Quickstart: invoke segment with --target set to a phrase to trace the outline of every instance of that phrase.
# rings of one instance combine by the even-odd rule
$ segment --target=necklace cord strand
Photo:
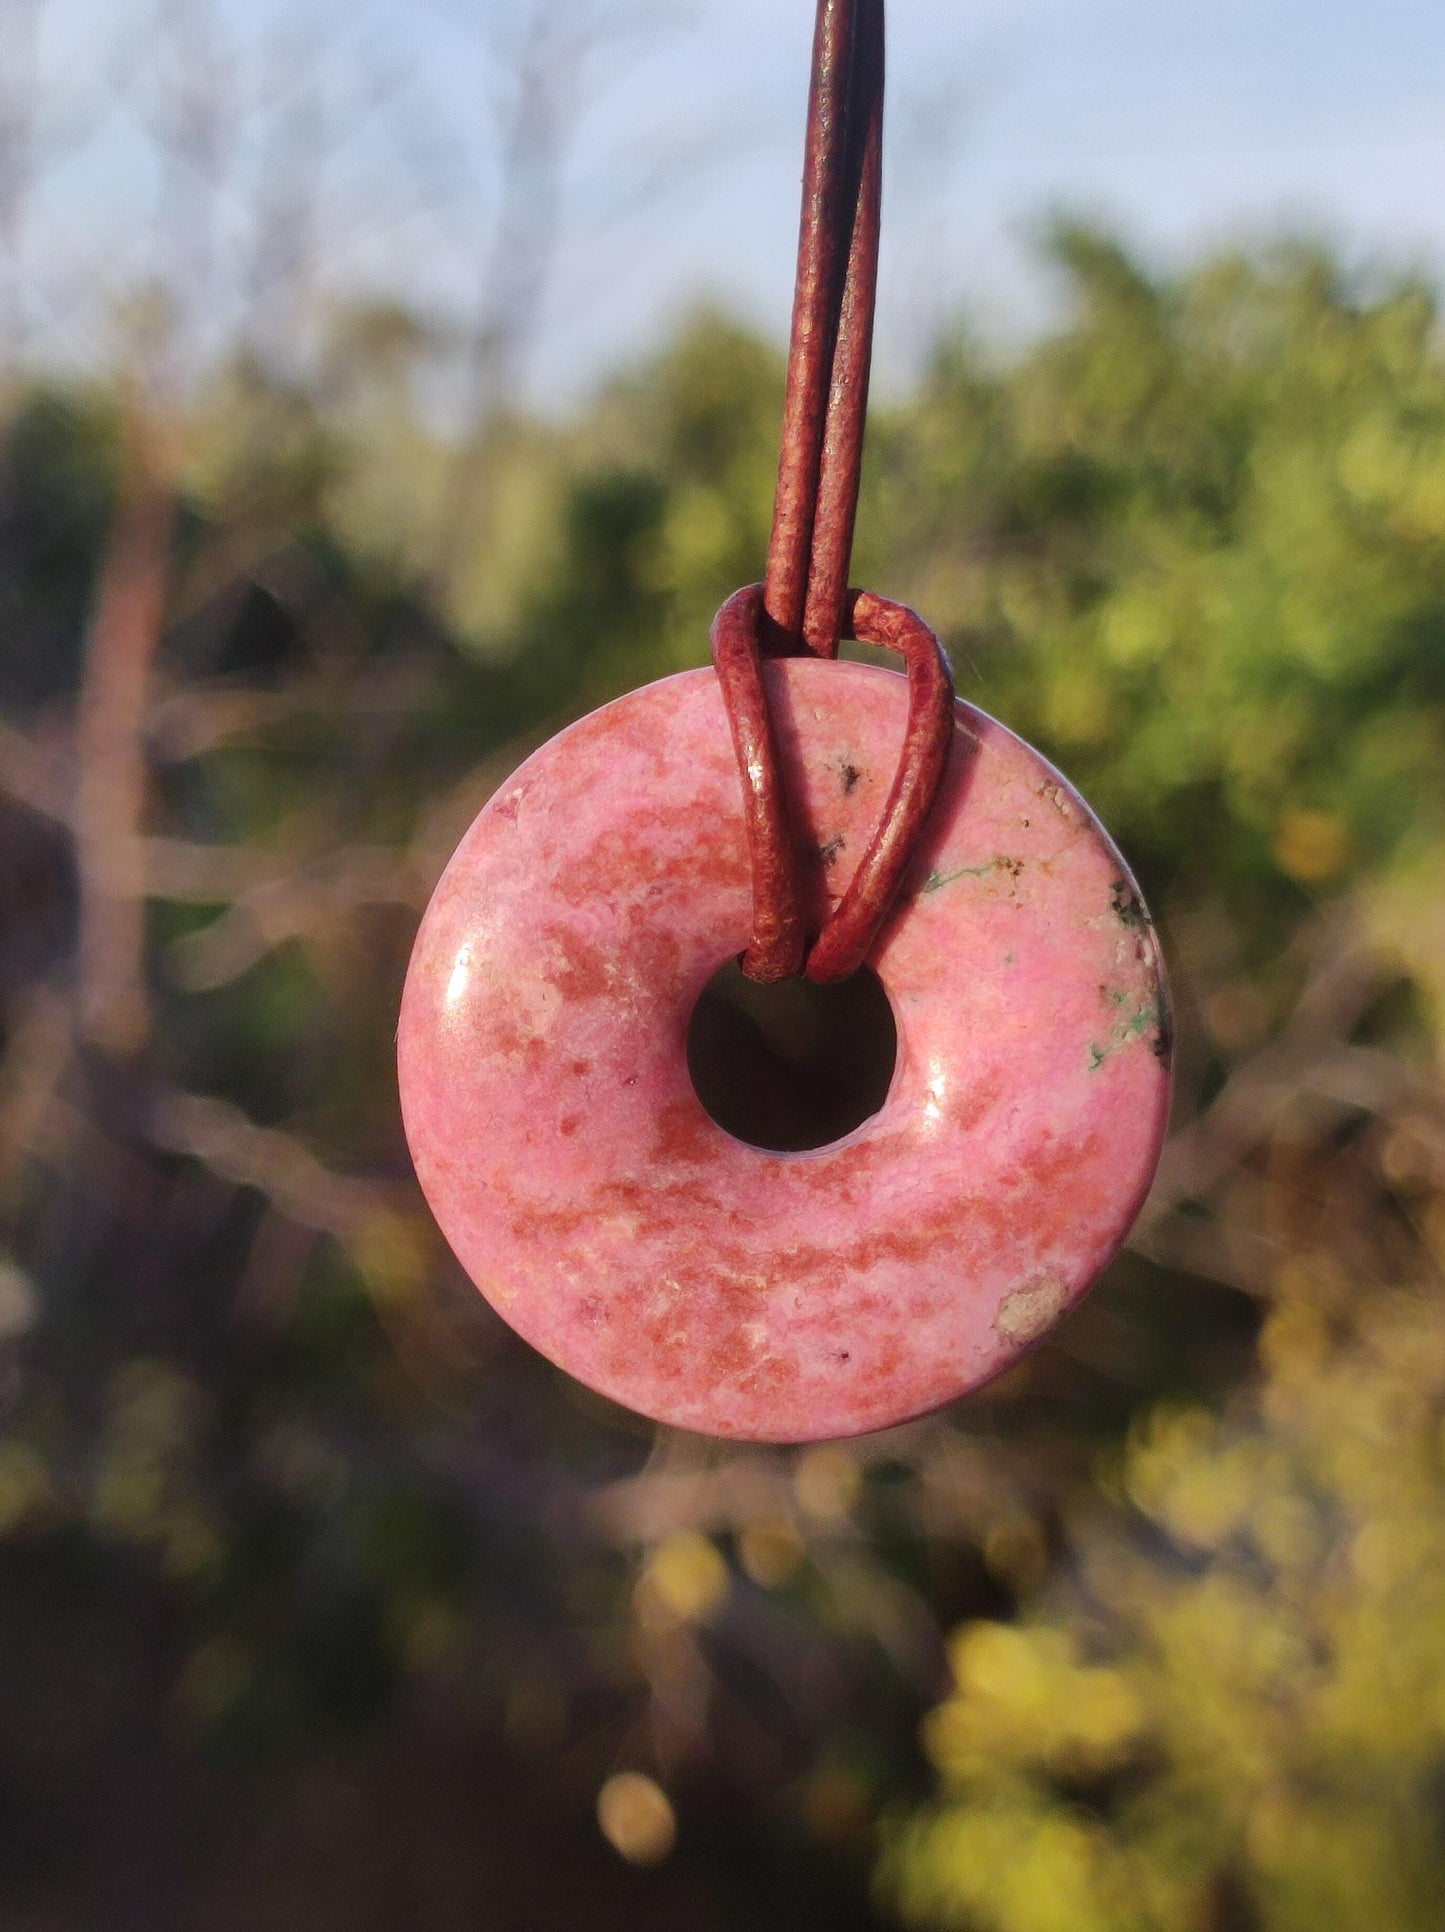
[[[777,484],[763,604],[787,651],[800,649],[825,434],[830,416],[834,358],[857,204],[848,198],[850,102],[854,72],[855,28],[860,7],[879,6],[881,0],[818,0],[806,134],[797,266]]]
[[[736,592],[717,615],[710,638],[741,777],[753,881],[753,935],[741,966],[754,981],[777,981],[804,970],[814,982],[842,980],[862,965],[897,894],[941,783],[953,732],[953,685],[947,661],[933,632],[907,607],[848,587],[866,419],[879,246],[884,58],[884,0],[818,0],[805,153],[802,215],[777,491],[765,582]],[[896,651],[903,657],[909,681],[909,711],[899,765],[879,824],[842,898],[809,951],[799,877],[800,855],[789,812],[768,696],[765,658],[806,654],[834,658],[844,635]]]
[[[819,464],[802,632],[805,648],[820,656],[836,657],[842,633],[864,446],[878,274],[882,179],[882,128],[884,89],[883,0],[862,0],[855,32],[848,120],[847,201],[853,212]]]

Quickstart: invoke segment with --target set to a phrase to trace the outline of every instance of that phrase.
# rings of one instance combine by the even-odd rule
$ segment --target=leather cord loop
[[[850,637],[895,651],[904,659],[909,683],[909,709],[899,764],[880,821],[848,887],[806,957],[806,977],[818,984],[847,978],[864,963],[890,907],[942,781],[954,727],[952,675],[936,635],[913,610],[865,591],[847,591],[843,626]],[[806,943],[797,880],[798,853],[788,813],[762,669],[765,656],[786,654],[768,647],[770,626],[760,585],[741,589],[721,608],[711,633],[713,658],[723,690],[744,790],[747,834],[753,873],[754,932],[742,969],[756,981],[774,981],[793,976],[802,964]]]

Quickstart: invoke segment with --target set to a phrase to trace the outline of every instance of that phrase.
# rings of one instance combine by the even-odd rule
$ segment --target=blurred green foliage
[[[488,427],[464,569],[443,567],[455,452],[433,422],[427,331],[395,311],[342,317],[304,379],[240,354],[170,421],[180,513],[145,721],[145,1034],[121,1053],[87,1040],[73,1010],[87,869],[72,810],[76,719],[133,410],[124,385],[12,384],[0,468],[0,1568],[0,1652],[50,1657],[15,1678],[58,1685],[91,1654],[126,1691],[48,1734],[54,1698],[15,1696],[0,1723],[0,1795],[43,1759],[55,1805],[154,1804],[150,1876],[207,1854],[185,1804],[246,1811],[245,1778],[269,1766],[287,1844],[305,1843],[305,1794],[276,1769],[396,1735],[480,1739],[551,1822],[488,1839],[587,1833],[599,1788],[608,1838],[641,1863],[676,1846],[695,1887],[667,1924],[865,1925],[884,1912],[965,1932],[1430,1931],[1444,1882],[1445,1664],[1440,1267],[1445,1259],[1445,1113],[1438,1068],[1445,967],[1445,357],[1433,296],[1415,281],[1367,287],[1304,247],[1152,278],[1105,237],[1071,228],[1053,238],[1068,316],[1044,341],[1007,356],[961,333],[942,343],[916,394],[875,411],[855,576],[920,608],[951,645],[961,692],[1043,746],[1104,814],[1159,912],[1180,998],[1179,1124],[1157,1207],[1089,1306],[999,1385],[945,1417],[863,1444],[773,1454],[661,1437],[558,1377],[499,1327],[445,1253],[409,1178],[391,1071],[396,1006],[413,925],[451,844],[495,783],[551,729],[629,685],[705,660],[709,618],[765,556],[783,371],[776,351],[710,313],[563,423],[503,411]],[[401,1829],[384,1799],[340,1846]],[[49,1853],[37,1838],[13,1883],[44,1889]],[[862,1876],[887,1818],[874,1905]],[[184,1764],[185,1802],[147,1765]]]
[[[1200,1408],[1157,1409],[1142,1418],[1070,1528],[1075,1560],[1018,1624],[971,1622],[952,1641],[955,1694],[928,1719],[924,1741],[942,1776],[943,1800],[894,1835],[885,1870],[912,1921],[1026,1932],[1129,1932],[1247,1922],[1283,1932],[1374,1923],[1422,1930],[1437,1923],[1445,1876],[1439,1781],[1445,1758],[1445,1539],[1445,1347],[1437,1296],[1377,1291],[1327,1316],[1317,1281],[1288,1282],[1262,1334],[1263,1384],[1216,1414]]]

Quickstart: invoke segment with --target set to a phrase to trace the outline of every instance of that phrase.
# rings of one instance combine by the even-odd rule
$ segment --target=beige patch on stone
[[[1067,1290],[1063,1282],[1051,1275],[1036,1275],[1011,1290],[1001,1303],[994,1322],[995,1330],[1003,1340],[1013,1343],[1026,1343],[1038,1337],[1057,1319],[1067,1300]]]
[[[1074,806],[1061,786],[1051,783],[1046,783],[1038,789],[1038,795],[1048,800],[1066,821],[1074,818]]]

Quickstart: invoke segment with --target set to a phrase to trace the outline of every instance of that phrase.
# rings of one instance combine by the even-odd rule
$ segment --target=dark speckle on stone
[[[845,795],[850,795],[856,789],[862,775],[858,768],[849,761],[844,761],[841,767],[841,774],[842,788]]]
[[[818,855],[825,868],[833,865],[846,844],[845,836],[839,833],[818,848]]]
[[[1158,990],[1155,1016],[1156,1024],[1151,1044],[1153,1052],[1163,1065],[1169,1066],[1172,1059],[1174,1033],[1172,1010],[1167,990],[1161,981]]]
[[[1151,923],[1148,912],[1134,887],[1126,878],[1121,877],[1114,880],[1111,887],[1111,908],[1122,924],[1131,929],[1147,929]]]

